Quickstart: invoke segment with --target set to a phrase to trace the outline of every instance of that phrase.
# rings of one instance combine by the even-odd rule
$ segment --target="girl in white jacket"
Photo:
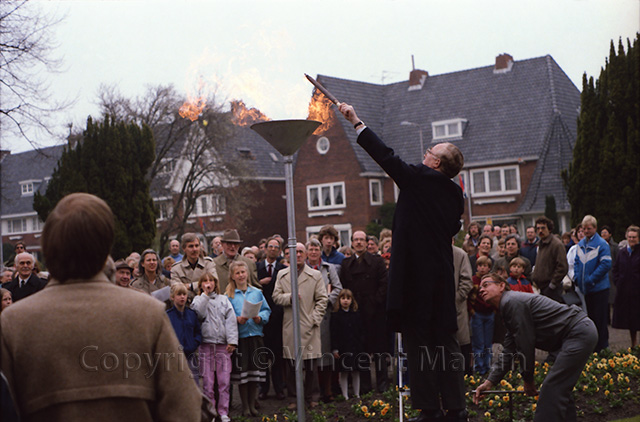
[[[222,422],[230,421],[229,413],[230,376],[232,367],[231,356],[238,343],[238,330],[235,312],[227,297],[219,294],[219,284],[217,278],[211,274],[204,273],[198,283],[200,294],[194,298],[191,307],[198,315],[202,322],[201,330],[203,339],[200,348],[200,373],[203,379],[203,391],[216,408],[216,402],[214,396],[214,376],[217,381],[219,398],[217,405],[217,410]]]

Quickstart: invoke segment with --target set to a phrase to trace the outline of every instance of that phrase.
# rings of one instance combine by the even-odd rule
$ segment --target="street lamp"
[[[416,123],[411,122],[407,121],[402,121],[399,125],[406,126],[414,126],[418,128],[419,130],[420,151],[420,159],[422,160],[425,152],[423,142],[423,130],[422,126]]]
[[[314,131],[320,126],[321,122],[310,120],[274,120],[254,124],[250,127],[274,147],[278,152],[284,156],[286,197],[288,228],[288,247],[290,251],[290,265],[291,291],[295,356],[296,398],[299,422],[305,422],[303,377],[302,366],[302,354],[300,324],[296,256],[296,249],[297,243],[295,225],[295,215],[293,181],[293,156]]]

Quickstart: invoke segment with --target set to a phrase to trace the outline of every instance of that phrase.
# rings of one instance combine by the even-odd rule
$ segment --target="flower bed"
[[[605,351],[593,355],[586,365],[574,389],[574,395],[579,421],[596,422],[640,415],[640,347],[615,353]],[[398,421],[398,389],[392,389],[382,394],[370,393],[359,398],[346,401],[340,397],[333,403],[321,405],[307,411],[307,421],[316,422],[330,421],[343,422],[371,420],[376,421]],[[529,397],[522,394],[508,394],[504,393],[485,395],[477,407],[472,402],[473,390],[482,383],[481,379],[471,376],[464,378],[467,389],[467,403],[471,421],[510,421],[509,407],[513,408],[513,421],[531,421],[537,405],[537,397]],[[296,412],[273,408],[269,409],[265,407],[262,411],[267,415],[262,418],[262,422],[295,422],[298,418]],[[520,373],[511,372],[493,389],[524,391],[523,384]],[[551,365],[537,363],[535,370],[535,382],[539,390]],[[409,396],[403,396],[403,408],[405,418],[414,416],[418,413],[411,408]],[[243,418],[234,417],[234,421],[242,421]]]

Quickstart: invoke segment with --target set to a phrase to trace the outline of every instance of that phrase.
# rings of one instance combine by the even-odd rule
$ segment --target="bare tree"
[[[54,101],[51,96],[50,88],[43,74],[59,71],[62,61],[51,56],[55,46],[51,28],[61,20],[41,10],[38,2],[16,1],[0,1],[0,126],[4,135],[9,133],[26,139],[34,148],[38,146],[33,138],[32,131],[43,131],[53,136],[53,114],[67,107],[69,103]]]
[[[103,112],[118,120],[132,120],[139,124],[148,125],[153,130],[156,142],[156,159],[148,175],[152,182],[152,195],[156,198],[165,198],[158,203],[158,212],[162,220],[159,235],[160,254],[164,256],[169,238],[173,236],[179,237],[187,230],[192,230],[198,209],[202,211],[204,200],[211,209],[224,209],[227,217],[232,216],[237,227],[241,227],[247,215],[245,211],[252,205],[252,198],[246,193],[251,189],[261,189],[261,184],[252,180],[251,168],[231,154],[232,149],[226,143],[235,136],[237,128],[233,113],[224,112],[213,96],[207,99],[199,98],[200,108],[196,108],[194,115],[187,118],[180,115],[181,106],[185,104],[184,99],[170,86],[150,86],[142,96],[131,99],[124,98],[115,87],[102,86],[99,93],[99,103]]]

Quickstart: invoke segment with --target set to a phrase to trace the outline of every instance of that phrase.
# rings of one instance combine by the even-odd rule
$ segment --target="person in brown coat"
[[[199,421],[201,397],[191,377],[191,373],[162,303],[146,295],[111,284],[102,271],[114,241],[114,218],[109,206],[101,199],[85,193],[75,193],[62,199],[48,217],[42,235],[42,248],[52,279],[42,291],[11,306],[2,313],[1,366],[23,421],[105,421],[124,420],[147,421]]]

